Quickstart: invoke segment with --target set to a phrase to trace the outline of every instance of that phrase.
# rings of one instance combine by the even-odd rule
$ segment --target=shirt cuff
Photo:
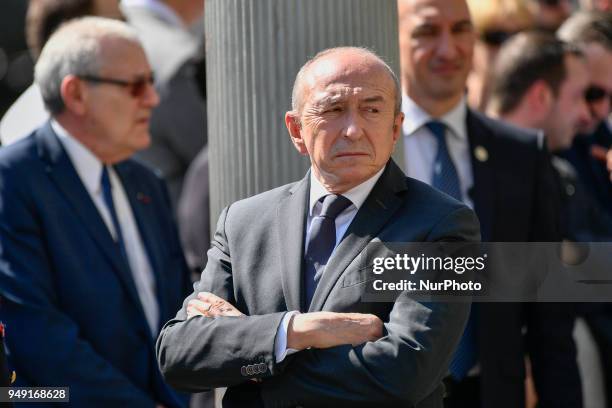
[[[298,311],[291,311],[285,314],[277,330],[277,334],[275,339],[275,343],[274,347],[276,363],[279,363],[284,360],[287,356],[297,352],[299,350],[287,348],[287,336],[288,326],[290,321],[292,317],[301,313]]]

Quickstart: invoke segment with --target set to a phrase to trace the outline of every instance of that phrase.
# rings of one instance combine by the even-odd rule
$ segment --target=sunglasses
[[[480,37],[482,41],[488,45],[493,46],[499,47],[510,38],[515,35],[517,31],[490,30],[489,30],[487,30],[482,33]]]
[[[564,0],[538,0],[538,4],[539,3],[546,6],[553,7],[558,7],[562,2],[563,4]]]
[[[609,92],[603,88],[599,86],[595,85],[591,85],[586,89],[584,96],[586,101],[590,103],[599,102],[605,98],[609,98],[612,105],[612,92]]]
[[[142,98],[146,92],[148,86],[153,86],[154,82],[154,77],[152,73],[148,76],[144,77],[140,77],[132,81],[122,80],[120,79],[100,77],[92,75],[83,75],[77,76],[82,80],[95,83],[99,83],[115,85],[127,88],[131,96],[135,98]]]

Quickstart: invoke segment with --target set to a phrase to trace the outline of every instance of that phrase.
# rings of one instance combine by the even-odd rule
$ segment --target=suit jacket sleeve
[[[316,405],[319,401],[325,401],[326,405],[377,406],[413,406],[434,392],[446,374],[453,353],[463,332],[470,308],[469,303],[421,303],[411,299],[409,293],[403,292],[395,303],[388,319],[384,324],[385,332],[381,339],[354,347],[347,345],[325,349],[309,349],[295,354],[282,374],[262,383],[262,396],[266,406]],[[432,229],[426,241],[479,240],[478,222],[472,212],[466,208],[460,208],[442,218]]]
[[[252,378],[263,378],[276,374],[278,370],[274,355],[274,342],[278,327],[285,312],[251,316],[210,318],[198,316],[187,320],[186,306],[190,300],[196,298],[197,293],[204,291],[213,293],[235,304],[232,277],[232,265],[225,230],[225,223],[229,207],[221,213],[211,248],[208,252],[208,262],[201,279],[194,287],[194,293],[185,300],[182,308],[174,319],[165,324],[157,341],[157,356],[161,371],[166,381],[175,388],[190,391],[200,391],[215,387],[225,387],[240,384]],[[246,366],[256,366],[257,374],[245,372]]]
[[[10,360],[16,371],[18,385],[55,386],[79,385],[71,387],[70,402],[77,406],[92,406],[93,402],[106,406],[154,406],[155,402],[144,392],[132,384],[126,377],[103,358],[85,341],[79,336],[79,328],[60,308],[62,301],[54,290],[54,272],[51,260],[52,256],[45,247],[45,241],[62,238],[45,236],[44,229],[36,213],[36,206],[45,204],[35,203],[29,198],[26,187],[19,188],[17,174],[7,174],[6,170],[0,169],[0,291],[2,298],[0,317],[6,325],[6,342]]]
[[[577,352],[572,333],[576,314],[573,304],[553,303],[538,303],[526,304],[526,322],[527,327],[526,344],[532,364],[532,371],[540,402],[543,407],[551,406],[558,407],[573,407],[578,408],[582,406],[582,389],[577,362]],[[540,242],[557,242],[562,240],[559,222],[560,216],[559,200],[551,199],[557,196],[555,190],[555,176],[550,155],[544,145],[538,152],[537,164],[538,168],[535,196],[536,200],[531,241]]]

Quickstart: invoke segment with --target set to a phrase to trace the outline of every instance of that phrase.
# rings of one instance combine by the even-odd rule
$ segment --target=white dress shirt
[[[156,295],[156,284],[153,272],[125,191],[119,178],[112,167],[108,166],[109,175],[112,188],[113,201],[117,217],[134,282],[149,326],[153,337],[157,336],[159,327],[159,307]],[[104,199],[101,185],[102,163],[95,155],[76,139],[72,136],[55,120],[51,120],[51,126],[58,137],[70,159],[80,179],[85,187],[113,238],[117,240],[117,234],[109,211]]]
[[[405,115],[403,126],[406,172],[408,176],[414,178],[431,185],[433,178],[433,165],[438,148],[436,138],[425,125],[428,121],[436,120],[445,124],[447,128],[445,136],[449,152],[458,174],[463,202],[473,209],[473,201],[469,194],[473,184],[473,174],[471,164],[471,159],[466,120],[467,110],[465,99],[461,100],[459,104],[445,115],[439,118],[433,118],[406,95],[403,95],[402,104],[402,110]]]
[[[336,246],[338,245],[358,211],[363,204],[378,180],[384,171],[384,167],[370,178],[364,182],[341,195],[352,201],[351,204],[335,218],[336,236]],[[310,188],[309,209],[306,226],[305,247],[305,251],[310,237],[310,228],[312,220],[321,213],[322,208],[322,204],[319,199],[330,194],[314,175],[311,168],[310,177]],[[285,357],[298,351],[298,350],[287,348],[287,335],[288,325],[291,317],[299,313],[299,311],[289,311],[283,318],[279,326],[275,340],[275,354],[277,363],[282,361]]]

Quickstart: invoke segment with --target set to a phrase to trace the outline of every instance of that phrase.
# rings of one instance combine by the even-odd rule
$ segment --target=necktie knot
[[[334,194],[329,194],[322,199],[322,209],[320,215],[323,217],[334,219],[343,211],[350,205],[352,204],[350,200],[343,196]]]
[[[445,140],[445,136],[446,126],[443,122],[437,121],[430,121],[425,125],[432,133],[436,138],[438,142],[438,143],[442,143],[446,144]]]

